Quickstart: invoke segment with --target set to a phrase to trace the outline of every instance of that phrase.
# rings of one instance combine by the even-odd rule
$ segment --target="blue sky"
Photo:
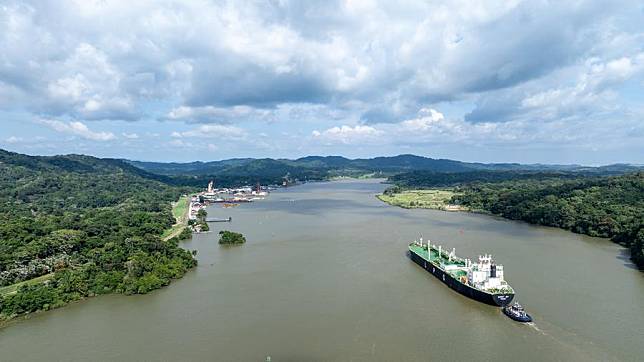
[[[412,153],[431,157],[486,162],[560,163],[603,164],[619,162],[644,163],[644,4],[638,1],[402,1],[278,1],[221,1],[83,1],[0,1],[0,148],[31,154],[83,153],[99,156],[161,161],[211,160],[238,157],[298,157],[315,154],[366,157]]]

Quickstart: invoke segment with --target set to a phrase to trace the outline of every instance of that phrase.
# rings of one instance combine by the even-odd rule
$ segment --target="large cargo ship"
[[[503,307],[509,304],[514,297],[514,291],[504,279],[503,266],[495,264],[491,255],[479,256],[478,263],[474,263],[470,260],[457,257],[453,248],[449,253],[443,250],[441,245],[434,245],[428,240],[425,244],[421,238],[409,244],[409,254],[411,259],[451,288],[468,297],[490,305]]]

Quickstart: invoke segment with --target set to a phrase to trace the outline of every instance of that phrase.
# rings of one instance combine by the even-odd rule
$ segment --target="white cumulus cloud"
[[[429,129],[434,125],[443,120],[444,120],[444,115],[434,109],[423,108],[419,113],[419,117],[401,122],[401,126],[407,130],[416,131],[425,131]]]
[[[179,132],[172,132],[171,136],[175,138],[220,138],[224,140],[239,140],[243,139],[247,136],[247,132],[241,128],[235,126],[215,124],[205,124],[187,131]]]
[[[79,121],[71,121],[67,122],[55,120],[42,119],[37,122],[44,125],[45,125],[58,132],[70,134],[89,140],[100,141],[107,141],[116,139],[116,136],[111,132],[96,132],[91,130],[83,123]]]
[[[343,125],[339,127],[337,126],[322,131],[314,130],[312,133],[313,138],[320,140],[325,143],[334,144],[332,143],[352,144],[366,142],[373,142],[379,139],[384,132],[373,127],[365,125],[360,125],[352,126]]]

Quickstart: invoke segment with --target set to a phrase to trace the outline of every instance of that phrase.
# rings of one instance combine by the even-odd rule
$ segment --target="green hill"
[[[121,160],[105,159],[76,155],[45,157],[24,155],[0,150],[0,219],[4,220],[0,225],[0,287],[8,293],[0,293],[0,319],[34,311],[53,308],[81,298],[104,293],[144,293],[168,284],[172,279],[180,277],[196,263],[190,253],[179,248],[176,240],[164,241],[159,236],[175,222],[169,204],[187,190],[162,181],[168,177],[155,175],[135,167]]]

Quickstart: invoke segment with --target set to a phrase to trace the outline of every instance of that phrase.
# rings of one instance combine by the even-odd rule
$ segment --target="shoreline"
[[[408,190],[389,195],[382,193],[375,195],[377,199],[392,206],[400,207],[406,209],[428,209],[452,212],[476,212],[471,209],[458,205],[448,203],[454,195],[458,195],[450,189],[437,189],[422,189]]]
[[[583,233],[579,233],[572,230],[553,226],[534,223],[519,219],[514,219],[505,217],[499,214],[495,214],[486,210],[470,209],[462,207],[460,208],[447,209],[441,206],[437,207],[426,205],[411,205],[396,203],[394,197],[389,198],[382,193],[375,195],[378,200],[390,206],[397,207],[408,210],[415,209],[433,210],[437,211],[452,212],[461,212],[491,217],[508,222],[517,222],[536,227],[540,227],[564,231],[588,237],[601,239],[605,241],[608,241],[621,247],[622,251],[630,252],[628,247],[625,246],[621,243],[615,241],[610,238],[598,236],[594,236]],[[406,192],[429,191],[441,190],[439,189],[426,189],[424,190],[410,190]],[[635,268],[637,270],[637,266],[629,260],[630,264],[624,266]],[[639,270],[643,273],[644,273],[644,270]]]
[[[0,330],[8,327],[14,323],[26,320],[39,315],[69,306],[69,305],[86,301],[102,295],[119,294],[127,296],[140,294],[141,293],[128,294],[120,292],[111,292],[104,294],[91,294],[75,300],[70,300],[61,305],[53,306],[48,309],[40,309],[32,312],[24,313],[4,317],[0,317]],[[171,203],[171,212],[175,217],[177,222],[169,229],[165,230],[163,234],[159,236],[163,241],[167,241],[177,236],[186,228],[189,214],[189,208],[181,204],[184,199],[188,203],[190,195],[182,195],[177,201]],[[47,277],[41,282],[39,280],[36,284],[42,283],[55,277],[55,272],[37,277],[8,286],[2,287],[2,289],[13,286],[17,284],[22,285]],[[184,274],[177,278],[173,278],[170,283],[159,288],[153,290],[148,293],[170,286],[172,282],[182,278],[190,271],[196,268],[191,266]],[[187,209],[178,217],[176,212],[184,207]],[[17,290],[5,295],[0,295],[3,297],[17,292]],[[184,250],[191,251],[182,247],[178,247]],[[167,231],[168,235],[164,235]]]

